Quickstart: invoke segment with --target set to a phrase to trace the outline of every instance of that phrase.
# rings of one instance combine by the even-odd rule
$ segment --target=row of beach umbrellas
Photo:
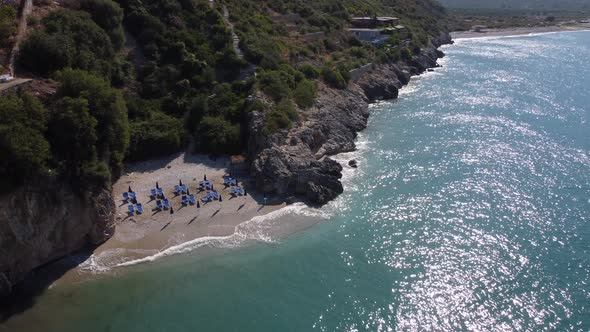
[[[160,183],[156,182],[156,189],[160,189],[159,184]],[[128,192],[133,192],[133,191],[130,185],[128,188]],[[221,195],[219,195],[219,202],[221,203],[223,200]],[[171,207],[170,210],[170,214],[173,214],[174,212],[173,207]],[[207,178],[206,173],[203,178],[203,181],[207,181]],[[198,199],[197,202],[197,208],[200,208],[200,203]],[[179,180],[179,185],[181,186],[183,185],[182,180]],[[190,195],[190,192],[188,188],[187,189],[187,195]],[[244,194],[246,197],[247,193],[246,190],[244,190]],[[213,185],[211,187],[212,190],[214,190]],[[229,175],[231,178],[231,173]],[[163,195],[162,198],[165,198]],[[265,199],[266,201],[266,196]]]

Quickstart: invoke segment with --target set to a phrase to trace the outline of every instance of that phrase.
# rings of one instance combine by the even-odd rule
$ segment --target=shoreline
[[[453,40],[472,39],[492,37],[500,37],[523,36],[534,34],[547,33],[570,32],[590,30],[590,24],[576,24],[578,25],[562,26],[536,27],[520,27],[501,29],[487,29],[481,32],[467,31],[461,31],[451,32],[450,34]]]
[[[229,158],[223,157],[212,160],[205,156],[181,153],[174,156],[127,165],[126,173],[114,184],[112,191],[116,206],[116,225],[114,235],[90,253],[66,258],[78,262],[74,267],[66,271],[52,282],[50,287],[66,283],[76,283],[92,277],[114,274],[124,267],[154,260],[162,257],[186,252],[224,241],[238,241],[238,245],[246,241],[272,242],[274,238],[279,238],[309,228],[323,218],[322,211],[299,204],[261,205],[262,198],[250,189],[257,187],[249,175],[236,178],[248,191],[248,196],[229,199],[229,188],[224,188],[222,179],[230,165]],[[365,75],[347,90],[328,93],[329,98],[335,93],[341,98],[342,104],[340,110],[347,110],[346,104],[351,103],[361,116],[354,119],[360,124],[355,128],[351,128],[351,135],[330,148],[328,155],[334,156],[351,151],[348,147],[356,141],[357,133],[366,128],[369,100],[396,99],[397,93],[376,98],[373,94],[391,90],[397,91],[407,84],[412,76],[418,75],[435,66],[439,56],[436,49],[447,42],[443,34],[441,41],[437,41],[416,59],[422,68],[407,65],[378,68],[376,80],[367,80],[374,75]],[[181,208],[181,196],[173,196],[173,187],[181,180],[199,200],[203,195],[196,190],[198,183],[205,174],[224,198],[223,203],[215,201],[197,208],[191,205]],[[167,211],[158,212],[154,210],[156,203],[148,197],[151,188],[155,187],[157,181],[176,212],[172,215]],[[127,214],[127,204],[122,201],[122,193],[128,191],[129,186],[137,193],[138,201],[144,205],[144,215],[132,216]],[[265,225],[266,220],[284,219],[286,215],[290,222],[279,225]],[[297,218],[304,209],[303,218]],[[350,167],[342,164],[344,168]]]
[[[283,203],[275,205],[270,197],[268,205],[264,205],[262,197],[253,191],[249,176],[237,177],[239,185],[247,189],[247,196],[231,197],[229,187],[224,187],[223,178],[229,166],[229,158],[223,157],[212,160],[204,156],[181,153],[167,158],[162,158],[129,165],[126,172],[113,186],[112,191],[116,206],[116,225],[114,235],[105,242],[94,249],[90,255],[83,256],[79,265],[69,270],[51,284],[52,286],[64,283],[78,282],[94,275],[107,272],[142,261],[150,261],[152,257],[167,256],[170,250],[178,249],[181,253],[187,244],[203,242],[206,246],[208,240],[222,240],[238,234],[242,225],[274,213],[287,206]],[[196,188],[205,174],[223,198],[222,202],[200,203],[200,209],[195,205],[182,206],[180,195],[173,194],[173,188],[181,180],[198,200],[205,195]],[[155,187],[157,181],[174,210],[174,214],[170,214],[169,210],[157,211],[156,201],[149,197],[150,189]],[[128,214],[128,204],[122,200],[122,193],[127,192],[129,187],[136,193],[138,202],[143,204],[144,214]],[[240,234],[251,240],[272,241],[269,234]]]

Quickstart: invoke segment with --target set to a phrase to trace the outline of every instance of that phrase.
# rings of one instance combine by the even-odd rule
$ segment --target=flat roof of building
[[[377,20],[380,21],[386,21],[399,20],[399,18],[393,17],[376,17]],[[352,20],[373,20],[374,18],[375,17],[352,17]]]
[[[383,29],[379,29],[361,28],[349,28],[348,31],[355,32],[379,32],[385,30]]]

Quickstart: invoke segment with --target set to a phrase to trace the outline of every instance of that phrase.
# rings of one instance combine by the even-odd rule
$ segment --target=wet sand
[[[241,186],[247,190],[248,196],[231,197],[230,188],[224,186],[223,176],[228,174],[229,158],[225,157],[212,160],[205,156],[197,155],[180,154],[170,158],[161,159],[130,165],[126,173],[113,185],[113,193],[117,207],[116,220],[117,224],[114,236],[94,250],[93,254],[76,268],[67,272],[57,283],[79,281],[97,272],[110,270],[132,261],[156,255],[172,247],[198,239],[226,237],[235,233],[240,225],[257,216],[265,215],[282,208],[285,204],[263,205],[263,199],[250,190],[249,179],[236,176]],[[224,201],[214,201],[206,204],[182,206],[180,196],[173,193],[175,185],[179,184],[179,180],[188,187],[190,192],[199,200],[206,194],[198,189],[199,183],[205,174],[220,194]],[[156,201],[150,198],[150,189],[155,187],[157,181],[174,210],[174,215],[165,210],[161,211],[156,210]],[[138,202],[143,204],[144,213],[140,215],[128,215],[128,204],[122,200],[122,193],[128,191],[129,185],[136,194]]]
[[[502,29],[486,29],[481,32],[469,31],[464,31],[452,32],[451,35],[453,39],[467,39],[472,38],[493,37],[516,36],[535,34],[539,33],[562,32],[573,31],[590,30],[590,24],[581,24],[562,26],[536,27],[529,27]]]

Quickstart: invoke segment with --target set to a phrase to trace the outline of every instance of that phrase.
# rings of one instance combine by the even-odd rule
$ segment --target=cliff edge
[[[23,280],[29,272],[52,261],[72,253],[84,247],[99,244],[113,235],[115,222],[114,215],[116,208],[111,193],[105,189],[92,195],[81,196],[62,184],[50,181],[50,183],[23,186],[9,195],[0,198],[0,298],[9,294],[15,284]]]
[[[355,141],[358,132],[366,128],[369,115],[369,103],[382,99],[397,99],[399,89],[408,83],[412,75],[418,75],[430,68],[437,66],[437,59],[445,55],[437,49],[442,45],[452,43],[451,36],[445,32],[436,38],[432,38],[427,47],[423,48],[419,54],[402,63],[376,65],[372,71],[364,74],[355,82],[350,82],[348,88],[343,90],[333,89],[320,82],[317,98],[313,107],[307,110],[300,111],[302,120],[297,123],[290,129],[267,136],[264,132],[264,112],[252,112],[250,120],[251,135],[248,150],[251,161],[251,174],[255,179],[258,189],[266,193],[277,194],[285,199],[295,196],[299,196],[315,204],[325,204],[343,192],[341,181],[342,166],[329,157],[336,154],[355,150]]]

